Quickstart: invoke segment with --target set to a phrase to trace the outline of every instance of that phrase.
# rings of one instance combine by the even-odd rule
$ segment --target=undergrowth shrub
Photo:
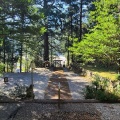
[[[14,98],[25,99],[32,99],[30,98],[34,99],[35,95],[34,97],[33,89],[33,85],[30,85],[28,88],[28,86],[16,84],[16,85],[12,91],[11,90],[10,96]]]
[[[2,74],[5,66],[1,61],[0,64],[0,74]]]
[[[120,81],[120,74],[117,74],[116,76],[116,80]]]
[[[96,99],[102,101],[115,102],[119,100],[120,100],[120,83],[116,81],[117,82],[112,83],[110,79],[101,77],[99,75],[95,75],[93,78],[92,85],[90,86],[86,86],[85,93],[85,98],[88,99]]]
[[[10,92],[10,96],[14,98],[21,98],[22,99],[26,97],[26,92],[27,86],[23,85],[16,84],[16,85],[12,91]]]

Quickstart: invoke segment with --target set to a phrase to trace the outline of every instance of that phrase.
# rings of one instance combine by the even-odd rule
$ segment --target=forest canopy
[[[83,36],[81,41],[79,42],[74,41],[74,43],[72,47],[69,49],[77,56],[82,55],[82,59],[86,61],[100,61],[104,63],[116,63],[120,56],[120,23],[120,15],[119,11],[118,6],[119,5],[118,0],[96,0],[96,1],[92,3],[95,7],[95,9],[89,12],[88,23],[89,28],[88,29],[89,32],[87,33]]]

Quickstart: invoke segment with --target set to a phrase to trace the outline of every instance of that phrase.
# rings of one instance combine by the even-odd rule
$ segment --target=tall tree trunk
[[[28,72],[28,57],[27,48],[27,44],[26,46],[26,57],[25,61],[26,59],[25,66],[25,72]]]
[[[5,19],[6,18],[2,17],[2,23],[3,29],[2,30],[3,42],[3,62],[5,66],[5,39],[4,28],[4,23]],[[5,67],[4,68],[4,73],[5,71]]]
[[[13,68],[14,64],[13,59],[13,47],[12,45],[11,57],[11,72],[13,72]]]
[[[47,26],[48,28],[47,22],[45,26],[47,30],[44,34],[44,61],[49,61],[49,48],[48,35],[48,30]],[[47,19],[47,6],[48,8],[47,4],[47,0],[44,0],[44,7],[46,19]]]
[[[53,53],[52,48],[52,34],[51,37],[51,65],[53,61],[52,60],[53,58],[52,57]]]
[[[71,42],[73,46],[73,27],[72,22],[73,24],[73,17],[72,19],[73,15],[72,10],[69,12],[71,12],[70,15],[71,20],[70,23],[71,28],[70,26],[71,32],[71,37],[72,41]],[[73,63],[73,53],[71,51],[71,60]],[[72,0],[70,3],[70,7],[72,8]]]
[[[49,61],[49,47],[48,36],[48,32],[45,32],[44,35],[44,61]]]
[[[22,55],[23,49],[23,42],[24,36],[23,38],[24,34],[24,23],[25,25],[24,18],[25,18],[24,13],[24,8],[21,12],[21,17],[22,29],[22,38],[21,36],[22,40],[21,38],[20,48],[21,46],[20,55],[20,74],[22,71],[22,57],[23,53]],[[20,5],[24,7],[24,5],[22,4]]]
[[[9,58],[9,52],[7,55],[7,73],[9,69],[8,66],[8,64],[9,60],[8,62]]]
[[[3,41],[4,53],[3,60],[4,66],[5,64],[5,38],[4,36]],[[4,68],[4,73],[5,71],[5,66]]]
[[[20,74],[22,71],[22,54],[23,46],[21,41],[20,55]]]
[[[68,52],[67,57],[67,65],[69,66],[70,54],[69,50],[66,52]],[[66,47],[69,47],[69,34],[68,37],[68,46]]]
[[[80,0],[80,30],[79,39],[79,43],[81,41],[82,37],[82,8],[83,0]]]

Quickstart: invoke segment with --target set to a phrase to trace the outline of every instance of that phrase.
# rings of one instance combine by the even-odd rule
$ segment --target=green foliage
[[[94,78],[94,79],[91,86],[87,86],[85,92],[85,98],[88,99],[96,99],[102,101],[115,102],[119,100],[120,98],[120,84],[119,82],[115,82],[113,83],[107,78],[100,77],[99,75],[95,75]]]
[[[107,86],[108,87],[110,82],[111,81],[107,78],[100,77],[99,75],[95,74],[93,78],[95,80],[92,81],[92,85],[96,87],[96,89],[101,89],[105,90]]]
[[[10,95],[10,97],[14,98],[25,99],[34,98],[33,87],[33,85],[30,85],[28,88],[26,85],[22,85],[16,84],[16,85],[12,91],[11,91],[9,95]]]
[[[96,99],[100,100],[101,101],[115,102],[117,102],[119,98],[117,95],[107,92],[105,92],[101,90],[97,90],[96,93]]]
[[[91,86],[86,86],[86,88],[84,92],[85,92],[85,98],[88,99],[94,99],[95,97],[95,88],[94,88]]]
[[[2,74],[5,66],[4,64],[0,62],[0,74]]]
[[[35,96],[33,92],[33,85],[30,85],[27,89],[26,91],[27,95],[26,93],[26,98],[34,98]]]
[[[21,98],[22,99],[26,97],[26,91],[27,87],[24,85],[22,85],[16,84],[15,88],[11,91],[10,96],[10,97],[17,98]]]
[[[40,28],[40,33],[42,34],[46,32],[46,28],[45,27],[41,27],[43,28]]]
[[[119,49],[120,43],[118,37],[118,36],[120,33],[119,27],[118,26],[118,22],[119,24],[117,17],[119,17],[117,13],[117,4],[118,4],[117,0],[98,0],[95,2],[92,3],[95,5],[95,10],[90,12],[89,17],[89,25],[93,26],[89,29],[89,33],[85,34],[83,37],[82,41],[78,43],[74,43],[72,47],[70,49],[75,55],[79,55],[81,54],[84,60],[87,61],[95,61],[96,58],[101,61],[103,62],[110,63],[114,61],[115,62],[119,56],[118,51],[119,53]],[[113,6],[112,10],[111,7],[111,6]]]
[[[116,80],[120,81],[120,74],[117,74],[116,76]]]
[[[0,47],[1,58],[5,60],[6,63],[8,63],[6,66],[13,68],[13,61],[11,60],[13,56],[17,56],[14,54],[19,53],[19,57],[20,59],[24,57],[20,57],[22,55],[22,56],[26,54],[28,55],[33,54],[30,56],[34,57],[34,53],[38,50],[40,52],[41,47],[40,45],[44,43],[41,43],[41,37],[44,33],[46,30],[43,24],[44,14],[42,10],[44,8],[39,8],[36,4],[35,6],[35,1],[31,0],[13,0],[7,1],[9,0],[5,0],[1,2],[0,7],[1,16],[0,23],[0,28],[3,28],[0,30],[0,34],[4,34],[5,35],[0,35],[0,43],[1,49]],[[5,48],[5,56],[4,55],[4,46]],[[2,41],[5,41],[5,44],[3,44],[4,42]],[[4,57],[6,56],[6,58],[4,58]],[[21,48],[22,45],[22,50]],[[21,54],[22,52],[23,54]],[[37,54],[39,54],[38,52]],[[7,70],[6,68],[5,70]]]

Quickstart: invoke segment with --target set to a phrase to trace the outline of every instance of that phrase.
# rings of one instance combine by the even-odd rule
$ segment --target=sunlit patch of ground
[[[108,78],[113,81],[116,79],[116,73],[114,72],[93,72],[96,74],[100,75],[100,76]]]
[[[91,71],[93,74],[97,74],[101,76],[101,77],[105,77],[108,78],[113,81],[117,79],[116,78],[117,72],[114,70],[110,70],[98,68],[86,66],[84,68],[87,70]],[[89,80],[91,80],[90,78]],[[87,78],[87,77],[86,76],[86,78]]]

